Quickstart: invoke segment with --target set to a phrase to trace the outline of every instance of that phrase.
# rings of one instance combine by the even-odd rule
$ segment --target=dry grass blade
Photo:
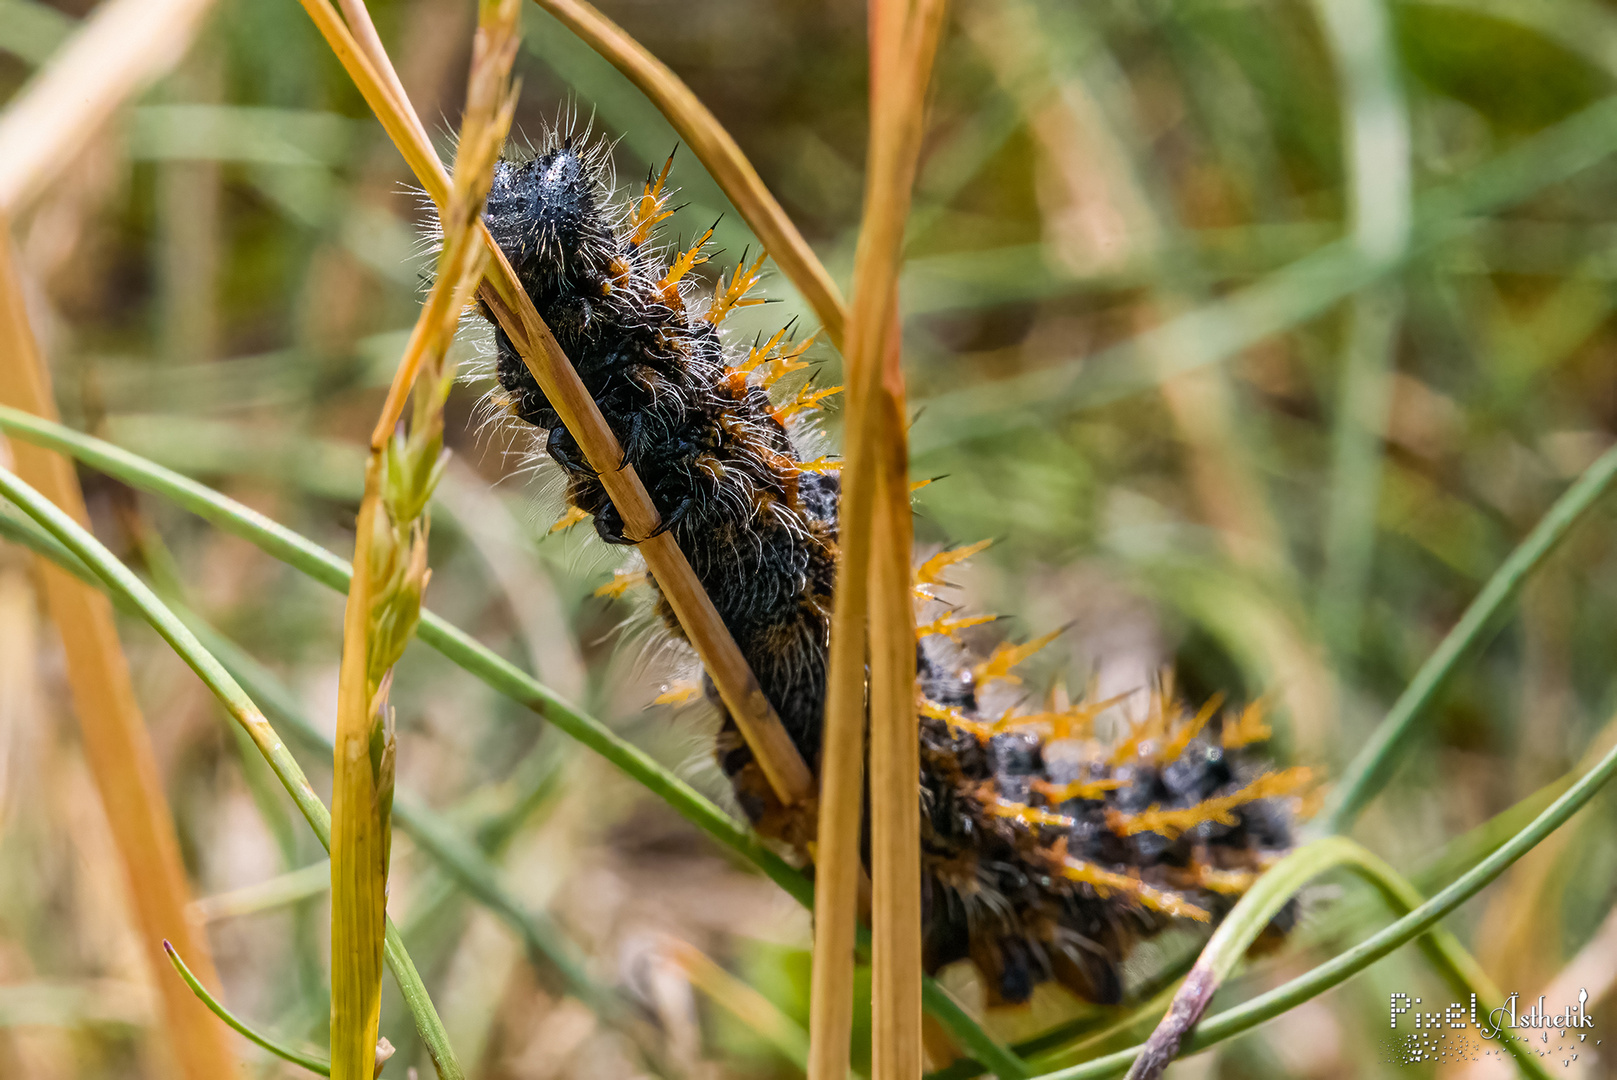
[[[119,106],[173,66],[183,55],[212,5],[212,0],[109,0],[98,7],[76,34],[0,116],[0,211],[15,218],[67,167]]]
[[[913,6],[900,2],[872,4],[872,123],[864,212],[855,267],[856,290],[845,353],[849,391],[839,531],[842,547],[836,592],[826,712],[814,981],[811,992],[811,1078],[831,1078],[846,1069],[861,796],[867,606],[870,630],[873,905],[873,1075],[882,1078],[919,1076],[921,1064],[921,972],[914,631],[910,560],[912,542],[896,290],[904,231],[918,159],[925,97],[943,14],[943,3],[932,0]]]
[[[812,794],[812,777],[678,545],[668,534],[654,535],[661,520],[634,468],[622,466],[623,450],[596,405],[484,226],[479,231],[490,252],[489,267],[477,294],[503,328],[600,478],[631,535],[645,537],[638,549],[778,796],[788,806],[803,804]],[[449,193],[448,177],[414,121],[407,119],[376,69],[326,0],[300,0],[429,195],[442,209]]]
[[[629,35],[584,0],[536,0],[547,10],[623,73],[662,111],[726,194],[781,269],[813,308],[827,336],[839,349],[843,347],[847,312],[836,284],[770,192],[736,142],[678,76]]]
[[[158,976],[167,962],[160,943],[166,937],[180,944],[195,961],[199,977],[212,986],[219,984],[205,940],[186,919],[189,891],[177,839],[152,748],[117,635],[110,603],[103,594],[42,559],[40,565],[49,610],[66,652],[69,689],[80,723],[84,752],[123,865],[149,970]],[[5,216],[0,213],[0,357],[0,402],[53,419],[56,412],[43,360],[27,320],[22,289],[13,262]],[[172,980],[157,978],[168,1035],[183,1076],[198,1080],[234,1075],[236,1067],[224,1035],[205,1007]],[[89,520],[72,463],[59,455],[21,442],[12,446],[18,475],[82,523]]]
[[[487,263],[487,248],[478,240],[481,211],[515,106],[508,78],[516,47],[520,0],[484,0],[480,14],[456,165],[441,218],[443,237],[435,283],[414,328],[370,442],[344,628],[334,760],[331,880],[332,995],[332,1075],[339,1080],[364,1080],[375,1069],[386,917],[395,741],[388,695],[392,670],[419,622],[423,594],[431,574],[427,566],[428,503],[444,466],[443,409],[456,372],[446,357],[460,318]],[[416,404],[408,431],[396,430],[410,394]]]

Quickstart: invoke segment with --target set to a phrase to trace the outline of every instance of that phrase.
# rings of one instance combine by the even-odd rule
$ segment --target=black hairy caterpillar
[[[957,618],[945,611],[920,626],[919,675],[924,926],[928,970],[968,957],[983,975],[992,1003],[1020,1003],[1042,982],[1057,981],[1091,1002],[1116,1003],[1124,995],[1120,967],[1136,941],[1181,918],[1207,923],[1221,914],[1261,868],[1293,845],[1289,798],[1309,783],[1306,769],[1268,772],[1242,748],[1269,735],[1256,707],[1230,719],[1217,714],[1217,700],[1192,716],[1167,693],[1153,694],[1147,715],[1111,744],[1095,737],[1094,722],[1112,702],[1034,712],[988,708],[995,684],[1015,684],[1012,668],[1048,639],[1001,649],[977,663],[954,643],[959,630],[986,619]],[[801,753],[813,768],[818,758],[837,537],[838,480],[834,467],[800,454],[802,414],[835,390],[806,383],[784,402],[771,392],[783,375],[803,367],[804,346],[782,346],[783,333],[753,349],[728,351],[719,327],[727,313],[747,304],[764,260],[738,265],[704,306],[687,279],[712,231],[670,261],[654,242],[656,225],[669,216],[668,163],[633,200],[614,205],[602,145],[552,133],[534,156],[498,165],[486,209],[487,225],[604,415]],[[598,479],[497,323],[496,372],[506,410],[545,433],[545,450],[565,470],[571,519],[590,518],[606,543],[633,543]],[[745,812],[762,831],[803,847],[800,824],[783,813],[728,717],[716,752]],[[975,547],[934,556],[917,571],[920,612],[936,611],[939,575]],[[658,603],[666,625],[680,633],[665,602]]]

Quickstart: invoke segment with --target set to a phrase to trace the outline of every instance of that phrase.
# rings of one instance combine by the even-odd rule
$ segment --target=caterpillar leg
[[[558,426],[551,429],[546,440],[546,454],[570,474],[594,477],[598,475],[587,463],[577,442],[565,427]]]

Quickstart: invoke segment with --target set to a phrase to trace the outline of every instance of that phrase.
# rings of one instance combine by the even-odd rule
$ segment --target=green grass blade
[[[1394,766],[1396,754],[1411,734],[1415,723],[1442,690],[1463,660],[1489,638],[1499,612],[1513,599],[1527,578],[1617,478],[1617,447],[1603,454],[1563,493],[1493,575],[1456,624],[1416,674],[1331,793],[1321,819],[1322,830],[1340,834],[1351,827],[1361,810],[1386,782]]]
[[[214,998],[189,970],[176,950],[165,940],[163,944],[171,962],[180,976],[206,1007],[228,1026],[255,1044],[276,1056],[322,1076],[330,1076],[330,1064],[328,1060],[281,1045],[245,1024]]]

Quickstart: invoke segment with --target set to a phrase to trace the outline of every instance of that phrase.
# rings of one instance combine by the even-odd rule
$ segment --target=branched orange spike
[[[991,812],[997,816],[1016,820],[1030,826],[1054,826],[1064,828],[1071,828],[1077,823],[1073,818],[1040,808],[995,797],[989,805]]]
[[[775,419],[782,424],[801,412],[817,408],[823,400],[842,392],[843,386],[833,386],[815,390],[810,382],[801,388],[791,401],[784,403],[773,411]]]
[[[761,376],[761,384],[764,389],[770,389],[777,382],[786,375],[810,366],[808,361],[799,360],[789,355],[775,358],[765,367]]]
[[[664,303],[674,306],[674,301],[678,299],[677,283],[696,266],[708,261],[708,256],[702,253],[702,249],[713,235],[714,229],[710,227],[684,252],[676,258],[656,287],[657,295]]]
[[[687,680],[683,680],[669,686],[652,701],[654,705],[670,705],[681,706],[689,703],[701,693],[701,687],[698,682]]]
[[[612,581],[605,584],[594,590],[594,596],[615,598],[619,597],[629,589],[640,584],[647,583],[651,580],[648,573],[642,571],[636,572],[617,572]]]
[[[1141,905],[1171,915],[1205,922],[1210,921],[1210,914],[1204,909],[1169,891],[1157,889],[1132,876],[1109,871],[1083,860],[1067,858],[1062,862],[1061,873],[1070,880],[1088,884],[1104,896],[1110,891],[1118,891],[1134,897]]]
[[[1072,799],[1099,800],[1108,792],[1125,786],[1126,781],[1116,778],[1093,780],[1078,780],[1059,785],[1041,780],[1034,781],[1031,786],[1033,790],[1044,796],[1051,804],[1058,804]]]
[[[936,594],[932,591],[946,584],[941,578],[941,574],[950,567],[966,560],[989,547],[995,541],[988,539],[957,549],[941,551],[925,561],[915,570],[915,589],[918,595],[927,598],[934,598]]]
[[[762,267],[767,257],[767,252],[763,252],[752,265],[744,270],[742,264],[737,264],[727,284],[721,273],[716,289],[713,302],[704,318],[710,323],[717,325],[732,311],[742,307],[758,305],[766,302],[761,298],[747,298],[746,294],[760,280]]]
[[[647,241],[658,223],[672,216],[672,211],[664,208],[669,196],[664,190],[674,158],[672,152],[654,182],[649,177],[646,186],[631,215],[630,222],[632,229],[630,242],[636,246]]]
[[[822,456],[808,461],[798,463],[796,467],[800,470],[805,472],[824,473],[839,472],[843,464],[840,459],[830,456]]]
[[[1124,694],[1099,702],[1075,705],[1060,711],[1047,711],[1004,719],[1000,723],[1007,731],[1035,725],[1047,725],[1051,728],[1051,740],[1066,740],[1074,737],[1074,728],[1079,729],[1079,734],[1087,734],[1089,726],[1095,717],[1129,695]]]
[[[1137,759],[1146,745],[1165,735],[1171,723],[1172,715],[1178,711],[1166,692],[1160,689],[1151,692],[1147,716],[1137,723],[1131,722],[1131,734],[1113,750],[1110,760],[1115,766]]]
[[[1265,721],[1266,699],[1260,698],[1247,706],[1236,721],[1225,725],[1221,740],[1223,747],[1227,749],[1234,749],[1265,740],[1271,736],[1272,731]]]
[[[994,615],[977,616],[956,618],[948,616],[944,616],[927,623],[918,625],[916,633],[917,639],[928,636],[941,635],[953,638],[956,632],[971,627],[996,621],[1000,616]]]
[[[1189,744],[1200,732],[1222,704],[1224,699],[1223,692],[1218,692],[1213,695],[1190,721],[1180,726],[1171,739],[1167,742],[1158,758],[1159,761],[1166,762],[1176,761]]]
[[[567,529],[590,517],[588,512],[576,506],[572,506],[567,509],[547,531],[550,535]]]
[[[1081,735],[1087,735],[1094,719],[1110,708],[1126,699],[1129,695],[1124,693],[1096,702],[1080,703],[1054,716],[1052,736],[1057,739],[1069,739],[1074,737],[1074,728]]]
[[[772,387],[779,379],[792,372],[804,369],[810,366],[809,362],[801,359],[818,335],[815,333],[791,349],[772,357],[764,357],[768,361],[762,370],[761,385],[766,389]],[[781,334],[777,334],[766,347],[766,351],[774,346]],[[749,356],[749,364],[756,366]]]
[[[1251,871],[1237,871],[1221,870],[1205,864],[1197,864],[1193,869],[1195,884],[1200,888],[1227,895],[1238,895],[1244,893],[1257,877]]]
[[[944,478],[945,476],[941,475],[911,482],[910,487],[910,491],[912,494]]]
[[[1050,643],[1064,631],[1063,626],[1022,645],[1013,646],[1008,643],[1001,643],[989,659],[974,668],[974,676],[978,685],[997,680],[1020,684],[1020,678],[1010,673],[1011,669],[1025,661]]]
[[[1305,767],[1294,767],[1289,769],[1265,774],[1233,793],[1205,800],[1193,806],[1180,809],[1162,810],[1157,804],[1138,814],[1125,814],[1115,810],[1108,810],[1105,824],[1115,833],[1125,836],[1146,832],[1157,833],[1169,839],[1175,839],[1183,832],[1205,822],[1215,822],[1228,826],[1238,824],[1232,810],[1242,805],[1261,799],[1293,795],[1313,782],[1313,771]]]
[[[737,366],[736,370],[750,373],[772,357],[770,355],[787,332],[788,327],[783,327],[761,347],[755,346],[749,348],[749,355],[747,360]]]
[[[946,706],[923,698],[920,703],[919,710],[922,716],[943,721],[952,728],[972,735],[981,742],[986,742],[994,734],[991,725],[967,717],[959,709]]]

